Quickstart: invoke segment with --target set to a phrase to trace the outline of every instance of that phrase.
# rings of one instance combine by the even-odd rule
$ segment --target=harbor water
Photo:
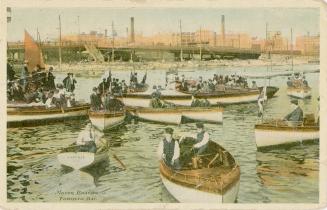
[[[86,125],[88,121],[71,121],[66,123],[20,128],[8,128],[7,133],[7,198],[9,202],[148,202],[152,203],[165,202],[177,202],[164,187],[160,179],[158,159],[156,154],[158,143],[163,137],[165,125],[134,121],[127,123],[119,128],[103,135],[102,141],[108,141],[110,146],[109,155],[109,160],[84,171],[75,171],[61,166],[57,159],[57,154],[75,141],[79,133]],[[258,119],[257,114],[258,110],[256,102],[251,104],[232,105],[224,108],[223,119],[223,125],[205,124],[205,129],[210,133],[210,139],[217,142],[230,152],[240,165],[241,171],[240,186],[237,203],[317,203],[319,199],[319,144],[316,142],[260,152],[256,149],[254,133],[254,126]],[[286,94],[286,76],[278,76],[268,80],[256,79],[258,86],[269,84],[280,88],[275,97],[269,100],[265,106],[265,118],[281,118],[291,110],[290,99]],[[184,74],[186,78],[191,77],[196,78],[201,75],[205,79],[210,78],[215,74],[242,74],[249,73],[253,74],[266,71],[266,67],[247,67],[246,69],[234,67],[223,67],[215,69],[194,69],[180,70],[179,75]],[[319,73],[306,74],[307,81],[312,88],[312,98],[298,101],[305,113],[316,113],[318,107],[319,85]],[[88,101],[92,88],[101,82],[101,78],[93,78],[77,77],[76,98]],[[150,86],[155,85],[165,86],[165,70],[160,70],[148,71],[147,80]],[[196,132],[195,123],[172,126],[177,137],[179,134]],[[130,71],[112,71],[113,77],[129,81]],[[308,65],[294,66],[296,70],[317,69],[320,66]],[[120,164],[112,157],[114,153],[126,166],[126,170],[122,169]],[[65,75],[60,73],[56,75],[58,81],[62,81]],[[146,71],[138,71],[139,81]],[[279,65],[278,70],[287,70],[289,67]],[[247,79],[250,85],[252,79]]]

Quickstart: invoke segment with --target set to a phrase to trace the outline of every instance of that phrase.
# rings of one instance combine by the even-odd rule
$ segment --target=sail
[[[31,72],[34,70],[37,65],[40,65],[41,69],[44,69],[45,65],[44,64],[42,53],[42,52],[39,46],[33,39],[29,33],[25,30],[24,46],[25,50],[25,60],[27,61],[28,71]]]

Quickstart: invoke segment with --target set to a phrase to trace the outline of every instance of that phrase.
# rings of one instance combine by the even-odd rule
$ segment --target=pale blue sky
[[[252,36],[265,37],[265,25],[267,21],[269,25],[269,30],[281,30],[284,36],[290,37],[290,28],[292,27],[294,32],[294,36],[308,34],[306,33],[315,34],[319,33],[319,8],[313,8],[225,8],[221,9],[217,8],[12,8],[12,22],[8,24],[8,41],[12,41],[23,40],[24,33],[24,29],[27,29],[33,37],[36,37],[36,28],[38,28],[42,40],[48,38],[50,39],[58,37],[58,15],[61,14],[62,26],[62,34],[78,33],[77,15],[80,17],[80,31],[88,33],[91,29],[103,32],[106,28],[111,30],[111,22],[114,21],[115,27],[119,36],[126,36],[126,27],[130,26],[130,17],[134,15],[135,21],[135,32],[149,35],[158,32],[179,32],[179,19],[182,20],[183,31],[194,31],[200,27],[210,29],[220,33],[221,15],[225,14],[226,32],[245,32]]]

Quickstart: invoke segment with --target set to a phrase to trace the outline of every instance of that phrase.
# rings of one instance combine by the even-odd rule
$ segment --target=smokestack
[[[221,31],[222,37],[223,47],[225,44],[225,18],[223,14],[221,17]]]
[[[106,28],[105,30],[105,37],[107,37],[107,32],[108,32]]]
[[[130,37],[131,36],[130,38],[132,44],[133,43],[135,42],[134,25],[134,17],[131,17],[130,21],[131,20]]]

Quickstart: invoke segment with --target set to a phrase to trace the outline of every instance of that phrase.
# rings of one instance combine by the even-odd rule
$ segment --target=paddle
[[[124,170],[125,170],[127,169],[125,165],[118,157],[114,152],[115,151],[111,150],[108,144],[108,143],[109,142],[105,143],[101,140],[99,140],[104,146],[105,144],[105,150],[106,148],[109,152],[110,149],[110,153],[117,162],[121,165]]]

